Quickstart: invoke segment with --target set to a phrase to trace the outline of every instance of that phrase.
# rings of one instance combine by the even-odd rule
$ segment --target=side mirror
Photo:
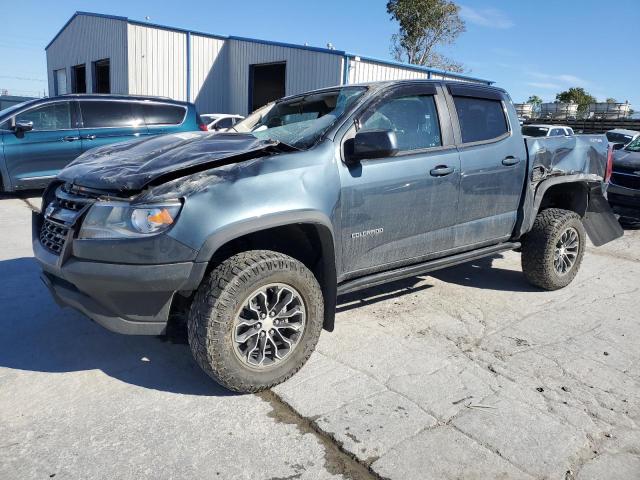
[[[394,155],[399,151],[396,133],[390,130],[384,130],[372,129],[370,130],[361,130],[355,136],[351,147],[345,156],[348,163],[353,163],[361,159],[370,159],[390,157]]]
[[[14,127],[14,131],[17,133],[22,133],[26,132],[34,130],[33,129],[33,122],[31,121],[17,121]]]
[[[621,143],[614,143],[612,149],[615,150],[619,150],[623,149],[625,145]]]

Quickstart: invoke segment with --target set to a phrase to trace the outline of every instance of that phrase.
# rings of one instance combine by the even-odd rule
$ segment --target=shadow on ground
[[[489,290],[513,292],[538,292],[542,290],[529,284],[525,278],[521,270],[513,270],[505,269],[493,266],[493,260],[503,258],[502,254],[486,257],[454,267],[429,273],[429,275],[442,281],[449,283],[481,289]]]
[[[203,373],[194,361],[180,331],[174,337],[178,342],[167,341],[166,337],[127,336],[111,333],[71,309],[61,309],[53,301],[39,279],[39,268],[34,259],[27,257],[0,261],[0,327],[3,333],[0,337],[0,366],[8,369],[54,373],[77,372],[97,369],[112,377],[141,387],[184,394],[224,396],[232,393],[219,386]],[[442,281],[482,289],[525,292],[537,290],[526,282],[521,272],[492,267],[494,256],[456,267],[434,272],[429,275]],[[426,290],[433,286],[423,281],[428,277],[421,276],[402,280],[341,296],[338,303],[337,312],[348,311],[359,307]]]
[[[71,309],[61,309],[54,303],[46,289],[39,279],[39,268],[32,257],[0,261],[0,327],[3,333],[0,337],[0,367],[17,370],[53,373],[78,372],[98,369],[110,376],[124,382],[146,388],[191,395],[225,396],[233,394],[212,381],[193,361],[188,345],[172,343],[161,337],[127,336],[111,333]]]
[[[423,275],[408,278],[340,296],[338,300],[337,312],[341,312],[372,304],[429,289],[433,285],[419,283],[431,277],[436,278],[444,282],[481,289],[501,291],[520,292],[537,292],[541,290],[529,284],[520,270],[514,271],[493,266],[493,260],[504,257],[500,255],[494,255],[454,267],[436,271]]]

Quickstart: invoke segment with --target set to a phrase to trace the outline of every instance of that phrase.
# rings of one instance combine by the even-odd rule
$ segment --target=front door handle
[[[454,172],[454,168],[444,165],[440,165],[430,170],[430,175],[435,177],[439,177],[448,175]]]
[[[518,164],[520,161],[520,159],[512,156],[508,156],[502,160],[502,164],[506,166],[512,166]]]
[[[65,142],[71,142],[75,141],[80,140],[80,137],[74,136],[66,136],[61,139],[61,140]]]
[[[83,140],[94,140],[98,137],[97,136],[92,134],[93,135],[87,135],[80,137]]]

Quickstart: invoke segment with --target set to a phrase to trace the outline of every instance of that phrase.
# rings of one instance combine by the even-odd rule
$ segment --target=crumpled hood
[[[113,191],[137,191],[163,176],[170,176],[174,178],[182,171],[191,172],[200,168],[205,169],[212,168],[228,159],[239,156],[245,157],[252,152],[259,153],[277,146],[278,142],[267,140],[260,140],[249,134],[223,133],[187,132],[152,137],[93,149],[81,155],[58,174],[60,180],[90,188]]]
[[[614,168],[619,167],[627,169],[635,169],[640,170],[640,152],[634,152],[623,150],[618,150],[614,152],[614,157],[613,162]]]

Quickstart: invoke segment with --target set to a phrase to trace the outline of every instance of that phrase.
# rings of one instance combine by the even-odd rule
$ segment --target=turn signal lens
[[[173,223],[173,219],[171,215],[168,210],[165,208],[160,211],[160,212],[150,216],[146,219],[151,223],[165,225],[169,225]]]

